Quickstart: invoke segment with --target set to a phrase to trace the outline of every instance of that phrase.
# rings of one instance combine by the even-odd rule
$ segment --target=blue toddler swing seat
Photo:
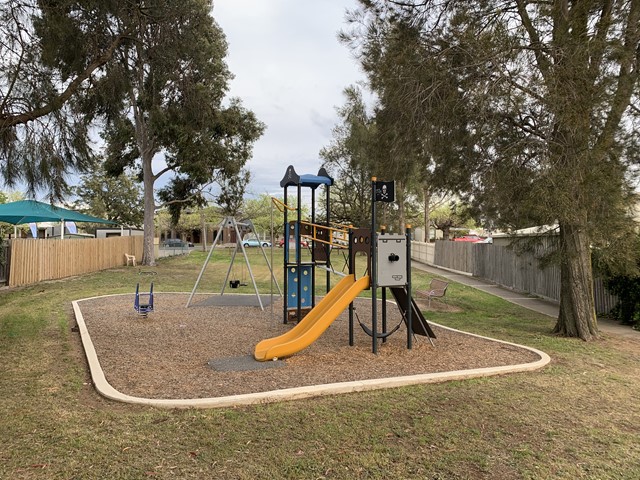
[[[147,300],[147,303],[141,303],[140,295],[139,290],[139,283],[137,283],[136,288],[134,307],[138,314],[143,317],[147,317],[148,313],[153,311],[154,306],[153,287],[153,281],[150,285],[150,290],[149,294],[142,294],[143,300]]]

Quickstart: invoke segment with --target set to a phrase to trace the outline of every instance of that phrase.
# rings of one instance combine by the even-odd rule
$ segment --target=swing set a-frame
[[[242,239],[246,234],[255,232],[255,228],[251,220],[244,220],[239,222],[232,216],[228,216],[223,219],[218,228],[217,234],[197,279],[189,298],[186,306],[189,307],[217,244],[221,241],[224,229],[232,229],[235,233],[235,245],[220,295],[224,295],[227,283],[234,265],[235,259],[239,249],[242,253],[260,308],[264,311],[264,306],[251,267],[244,244]],[[270,272],[271,278],[276,286],[281,297],[282,292],[274,275],[272,267],[268,259],[261,241],[257,247],[259,247]]]

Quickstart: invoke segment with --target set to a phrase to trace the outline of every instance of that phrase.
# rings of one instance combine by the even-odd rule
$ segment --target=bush
[[[625,324],[633,325],[635,329],[640,329],[640,276],[628,276],[620,275],[609,278],[606,282],[607,289],[613,294],[618,296],[619,302],[617,306],[610,312],[619,320]]]

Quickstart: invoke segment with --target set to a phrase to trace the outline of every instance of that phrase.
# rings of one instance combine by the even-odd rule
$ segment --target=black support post
[[[311,308],[315,307],[315,293],[316,289],[315,268],[316,263],[315,258],[315,251],[314,247],[313,240],[311,240],[311,276]],[[315,201],[315,188],[311,188],[311,223],[315,225],[316,224]],[[300,224],[298,228],[301,228]],[[300,248],[300,245],[297,246]]]
[[[407,349],[412,349],[413,332],[412,329],[412,316],[413,310],[411,272],[411,225],[406,225],[406,261],[407,289],[407,304],[406,308],[407,324]]]
[[[283,245],[284,267],[283,271],[284,275],[284,279],[283,283],[284,289],[283,316],[283,323],[288,323],[288,312],[287,308],[288,300],[288,265],[289,261],[288,242],[289,229],[288,222],[288,210],[286,207],[288,204],[287,188],[285,185],[284,190],[284,202],[285,206],[284,211],[284,224],[283,229],[284,241]]]
[[[371,270],[370,274],[371,278],[372,300],[372,352],[377,355],[377,339],[378,335],[377,324],[377,286],[378,282],[377,277],[377,244],[376,221],[376,177],[372,177],[371,213],[371,246],[370,250],[371,254]]]
[[[297,189],[297,222],[294,231],[294,240],[296,256],[297,300],[297,316],[296,321],[300,323],[301,317],[301,294],[302,290],[301,283],[302,279],[301,274],[301,264],[300,239],[301,206],[302,205],[301,198],[301,186],[298,182]]]

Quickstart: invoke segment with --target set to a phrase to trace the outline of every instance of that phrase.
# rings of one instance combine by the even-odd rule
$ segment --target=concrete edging
[[[151,399],[131,396],[120,392],[111,386],[106,379],[85,322],[79,305],[80,301],[127,294],[98,296],[72,301],[73,308],[95,389],[104,397],[126,403],[162,408],[217,408],[269,403],[274,402],[348,393],[362,392],[374,390],[466,379],[537,370],[550,363],[550,357],[545,353],[534,348],[461,331],[434,323],[438,327],[476,337],[525,349],[537,354],[541,359],[530,363],[425,374],[316,385],[276,390],[272,391],[211,398],[185,399]]]

